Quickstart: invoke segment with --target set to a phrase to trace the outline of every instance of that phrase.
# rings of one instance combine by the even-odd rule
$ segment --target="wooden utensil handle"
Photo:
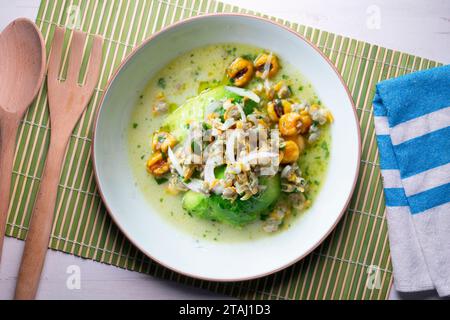
[[[41,181],[30,223],[18,278],[15,295],[15,299],[34,299],[36,294],[48,247],[53,222],[58,186],[66,147],[68,140],[53,132],[43,175]]]
[[[10,119],[1,121],[0,122],[0,261],[2,254],[3,242],[5,234],[7,219],[9,204],[11,179],[12,173],[16,140],[16,136],[19,124],[19,121],[14,119]]]

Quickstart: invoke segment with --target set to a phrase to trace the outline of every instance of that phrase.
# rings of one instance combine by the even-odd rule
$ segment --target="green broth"
[[[158,130],[165,116],[152,116],[152,106],[159,93],[163,92],[167,99],[173,106],[183,104],[188,98],[198,95],[199,86],[204,87],[224,82],[224,76],[225,70],[235,57],[244,55],[253,57],[264,50],[240,44],[218,44],[196,49],[181,55],[159,71],[149,83],[137,102],[132,114],[128,134],[128,145],[130,164],[135,178],[135,182],[151,206],[171,223],[198,239],[204,239],[224,242],[245,241],[271,235],[262,231],[260,220],[241,228],[236,228],[221,224],[192,217],[181,208],[181,195],[176,196],[166,193],[164,184],[159,185],[155,180],[146,170],[145,164],[151,153],[151,138],[154,131]],[[326,126],[317,142],[307,148],[305,153],[299,160],[300,167],[309,185],[306,195],[308,199],[313,200],[319,191],[325,176],[331,143],[330,129]],[[294,95],[309,103],[317,103],[318,99],[312,87],[296,69],[281,60],[282,67],[273,81],[283,79],[287,81]],[[304,213],[288,219],[283,225],[285,229]],[[257,81],[253,80],[249,87],[257,85]]]

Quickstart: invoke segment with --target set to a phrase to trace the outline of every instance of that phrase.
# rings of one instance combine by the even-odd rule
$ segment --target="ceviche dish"
[[[175,225],[191,233],[194,237],[214,241],[227,241],[246,240],[276,234],[298,222],[313,204],[325,177],[330,155],[333,116],[295,65],[291,65],[276,52],[241,44],[226,43],[206,46],[184,53],[159,70],[140,96],[132,113],[128,133],[129,158],[136,184],[153,208]]]

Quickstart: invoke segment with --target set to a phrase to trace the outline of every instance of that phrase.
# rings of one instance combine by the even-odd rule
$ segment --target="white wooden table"
[[[446,63],[450,63],[450,0],[347,0],[343,1],[325,0],[222,0],[225,2],[318,28],[424,57]],[[161,280],[148,276],[49,250],[38,295],[39,299],[215,299],[224,297],[206,291],[184,286],[173,282]],[[2,261],[0,265],[0,299],[10,299],[13,295],[16,277],[24,242],[7,237]],[[35,19],[40,0],[0,0],[0,31],[15,18],[23,16]],[[408,295],[400,295],[393,290],[390,298],[433,298],[435,293],[427,293]]]

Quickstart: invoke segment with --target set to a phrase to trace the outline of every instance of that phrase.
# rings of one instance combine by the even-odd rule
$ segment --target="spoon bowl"
[[[30,20],[23,18],[19,18],[7,26],[0,34],[0,259],[2,250],[8,210],[12,168],[13,164],[17,131],[20,121],[37,94],[42,84],[45,75],[46,63],[46,50],[44,40],[37,26]]]
[[[40,32],[32,21],[24,18],[21,18],[14,21],[6,27],[0,35],[0,89],[0,107],[5,111],[23,116],[23,115],[33,100],[41,86],[45,72],[45,62],[46,57],[44,41]]]

